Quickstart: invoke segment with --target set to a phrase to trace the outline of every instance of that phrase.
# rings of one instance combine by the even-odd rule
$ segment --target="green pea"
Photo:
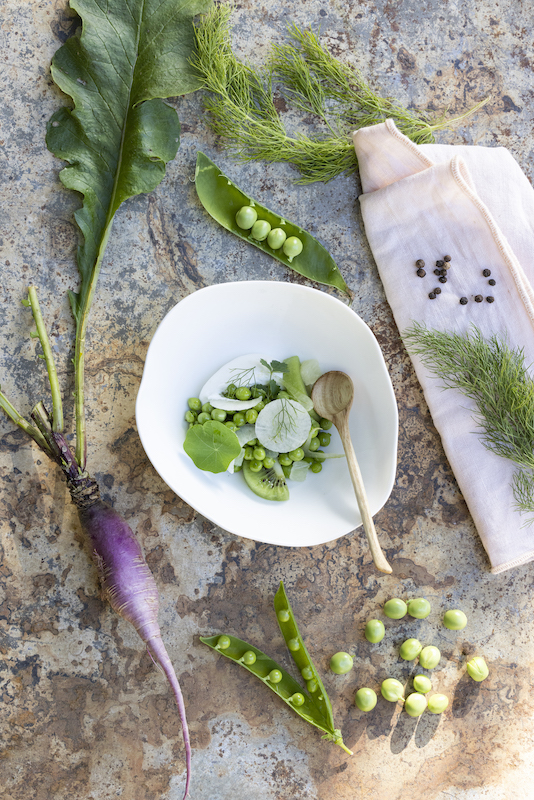
[[[430,679],[426,676],[422,674],[417,674],[413,679],[413,684],[415,689],[417,693],[425,694],[431,690],[432,686]]]
[[[235,220],[240,229],[247,230],[252,228],[258,217],[257,211],[253,207],[246,205],[240,208],[236,214]]]
[[[455,609],[451,609],[446,611],[443,618],[443,623],[445,627],[451,630],[461,630],[465,628],[467,624],[467,617],[463,611]]]
[[[321,418],[319,421],[319,425],[321,429],[326,430],[324,431],[328,430],[332,427],[332,423],[333,424],[331,420],[325,418]]]
[[[202,412],[207,414],[210,415],[213,410],[213,406],[208,402],[207,402],[202,405]]]
[[[441,655],[440,650],[434,646],[425,646],[421,651],[419,655],[419,665],[425,669],[432,670],[438,665]]]
[[[353,657],[346,652],[340,651],[333,655],[330,660],[330,669],[336,674],[342,675],[347,673],[353,668]]]
[[[312,694],[318,689],[318,684],[316,680],[314,679],[310,679],[312,680],[308,680],[306,685],[309,693]]]
[[[282,674],[281,670],[277,669],[274,669],[269,672],[269,674],[267,678],[271,683],[276,684],[280,683],[282,680],[283,675]]]
[[[189,409],[193,411],[197,411],[197,412],[201,410],[202,406],[200,399],[196,397],[190,397],[187,402]]]
[[[229,420],[225,422],[224,421],[224,425],[234,432],[237,430],[237,427],[233,421],[234,420]]]
[[[229,398],[235,398],[235,393],[237,389],[237,386],[233,383],[228,384],[228,385],[224,394]]]
[[[448,707],[449,703],[449,699],[445,694],[436,693],[431,696],[428,700],[428,711],[434,714],[441,714]]]
[[[475,657],[466,663],[467,672],[473,680],[480,682],[486,679],[489,674],[489,669],[483,657]]]
[[[368,641],[372,643],[376,643],[381,642],[385,635],[385,627],[382,621],[377,619],[370,619],[366,624],[364,632],[365,637]]]
[[[300,643],[298,639],[297,638],[293,638],[288,641],[288,647],[290,651],[295,652],[300,649]]]
[[[241,412],[236,412],[233,416],[233,421],[234,423],[238,428],[244,426],[246,422],[245,415]]]
[[[408,601],[407,610],[409,615],[415,618],[419,619],[423,619],[429,616],[431,609],[429,601],[424,598],[416,598]]]
[[[193,411],[189,410],[185,413],[184,417],[185,421],[189,423],[193,423],[197,421],[197,414]]]
[[[318,473],[322,471],[322,465],[319,461],[314,461],[310,467],[310,471],[313,473]]]
[[[288,220],[281,220],[280,216],[259,203],[238,187],[204,153],[198,152],[195,176],[195,185],[199,199],[205,209],[218,223],[238,237],[309,279],[337,288],[346,293],[350,294],[340,271],[328,251],[310,234]],[[258,218],[266,221],[273,227],[265,241],[257,241],[248,232]],[[253,206],[252,210],[257,216],[247,214],[247,221],[238,220],[248,227],[242,228],[236,220],[236,215],[242,208]],[[295,259],[296,263],[293,268],[292,261],[296,254],[296,249],[304,249],[306,258]],[[297,240],[299,244],[288,245],[288,239]],[[291,255],[286,254],[283,248],[284,244],[288,248]]]
[[[383,609],[385,614],[388,618],[395,619],[401,619],[406,615],[407,611],[407,604],[402,600],[398,598],[392,598],[387,601],[384,605]]]
[[[286,609],[282,609],[278,611],[277,617],[280,622],[288,622],[290,618],[290,614],[288,610]]]
[[[291,460],[294,461],[301,461],[304,457],[304,450],[300,447],[293,450],[289,451],[288,455]]]
[[[271,226],[270,223],[262,219],[258,219],[253,225],[251,230],[251,234],[252,238],[258,241],[264,241],[268,236],[271,230]]]
[[[248,461],[254,460],[253,459],[253,448],[249,446],[248,446],[246,447],[245,448],[244,455],[244,459]]]
[[[236,389],[236,398],[241,401],[245,401],[251,399],[251,390],[247,387],[243,386]]]
[[[302,252],[303,248],[303,244],[301,239],[295,236],[289,236],[285,241],[282,247],[284,254],[290,259],[294,258]]]
[[[331,434],[324,432],[321,431],[318,435],[319,442],[321,447],[326,447],[330,444],[331,438]]]
[[[296,706],[299,707],[303,705],[305,701],[305,697],[300,693],[294,693],[290,698],[290,702]]]
[[[259,460],[257,461],[262,461],[265,459],[266,455],[265,449],[263,447],[257,446],[258,447],[254,447],[253,452],[254,459]]]
[[[311,680],[314,676],[313,670],[312,670],[310,666],[306,666],[301,670],[301,674],[303,678],[307,681]]]
[[[356,692],[354,702],[358,709],[364,712],[369,712],[376,706],[377,700],[377,696],[373,689],[365,687],[360,689]]]
[[[312,437],[308,446],[308,449],[312,452],[314,452],[318,450],[321,446],[321,444],[318,437]]]
[[[403,642],[400,648],[400,657],[405,660],[410,661],[415,660],[418,656],[422,649],[422,645],[419,640],[413,638],[409,638]]]
[[[218,639],[217,643],[217,647],[222,650],[226,649],[231,646],[231,642],[230,638],[226,635],[221,635]]]
[[[260,411],[265,407],[266,403],[262,400],[255,406],[254,405],[254,409],[251,410],[255,410],[258,415]]]
[[[288,454],[283,453],[278,456],[278,460],[281,466],[291,466],[292,462],[292,460]]]
[[[285,241],[287,237],[286,233],[279,227],[271,229],[267,237],[267,243],[272,250],[277,250],[281,248]]]
[[[219,422],[223,422],[226,420],[227,414],[225,410],[221,409],[214,408],[211,414],[212,419]]]
[[[391,678],[386,678],[381,685],[381,693],[384,698],[385,699],[391,702],[397,702],[403,699],[404,695],[404,687],[397,679]]]
[[[211,420],[211,413],[205,412],[203,411],[198,415],[197,420],[199,424],[203,424],[208,421]]]
[[[249,463],[249,467],[252,472],[257,473],[255,472],[260,472],[263,467],[263,466],[262,462],[255,459],[252,459]]]
[[[254,664],[256,662],[257,658],[256,654],[252,651],[248,650],[250,651],[246,651],[242,657],[242,660],[245,665],[250,666]]]
[[[267,469],[271,469],[273,468],[275,463],[275,459],[270,457],[265,457],[263,460],[263,467]]]
[[[258,415],[258,410],[254,409],[248,409],[245,413],[245,419],[247,424],[253,424],[256,422]]]
[[[426,697],[422,694],[416,692],[409,695],[406,699],[404,705],[405,710],[410,716],[415,717],[421,716],[427,707],[428,702]]]

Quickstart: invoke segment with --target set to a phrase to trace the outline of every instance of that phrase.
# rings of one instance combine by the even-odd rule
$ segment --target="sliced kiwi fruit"
[[[270,469],[262,468],[258,473],[251,470],[249,461],[244,461],[242,471],[246,482],[250,489],[258,496],[266,500],[279,501],[284,501],[289,499],[289,490],[285,478],[278,476],[274,469]]]

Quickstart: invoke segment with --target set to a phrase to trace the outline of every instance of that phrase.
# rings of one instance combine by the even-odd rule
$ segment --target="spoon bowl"
[[[362,519],[363,526],[365,531],[373,560],[378,570],[387,573],[391,573],[392,569],[382,552],[370,510],[360,469],[356,457],[350,435],[348,420],[354,397],[354,388],[352,380],[347,374],[340,371],[331,371],[322,375],[314,384],[311,395],[315,411],[322,417],[331,421],[338,430],[346,456],[348,467]]]

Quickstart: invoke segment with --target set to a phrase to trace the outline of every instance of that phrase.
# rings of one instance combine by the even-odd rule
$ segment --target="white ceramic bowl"
[[[326,460],[321,473],[309,475],[303,483],[289,482],[290,498],[286,503],[260,499],[248,489],[241,474],[215,474],[198,470],[182,448],[187,426],[184,420],[188,397],[197,395],[204,383],[218,368],[235,357],[248,352],[263,353],[268,361],[298,355],[302,360],[316,358],[323,371],[340,370],[350,375],[355,385],[355,398],[350,417],[351,434],[368,496],[372,515],[385,504],[393,486],[396,468],[398,416],[394,392],[379,345],[369,327],[344,303],[320,290],[284,282],[254,281],[213,285],[189,295],[170,310],[157,329],[150,345],[136,404],[137,425],[142,444],[154,468],[173,491],[205,517],[227,531],[256,541],[287,546],[311,546],[334,540],[362,525],[345,458]],[[344,452],[334,428],[328,452]]]

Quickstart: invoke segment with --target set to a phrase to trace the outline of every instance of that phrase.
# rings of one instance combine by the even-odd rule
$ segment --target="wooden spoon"
[[[354,396],[354,388],[351,378],[346,374],[340,371],[331,371],[322,375],[314,384],[311,395],[315,411],[322,417],[331,421],[338,430],[346,456],[350,474],[368,542],[374,563],[378,570],[390,574],[392,570],[381,549],[370,511],[361,473],[351,440],[348,419]]]

